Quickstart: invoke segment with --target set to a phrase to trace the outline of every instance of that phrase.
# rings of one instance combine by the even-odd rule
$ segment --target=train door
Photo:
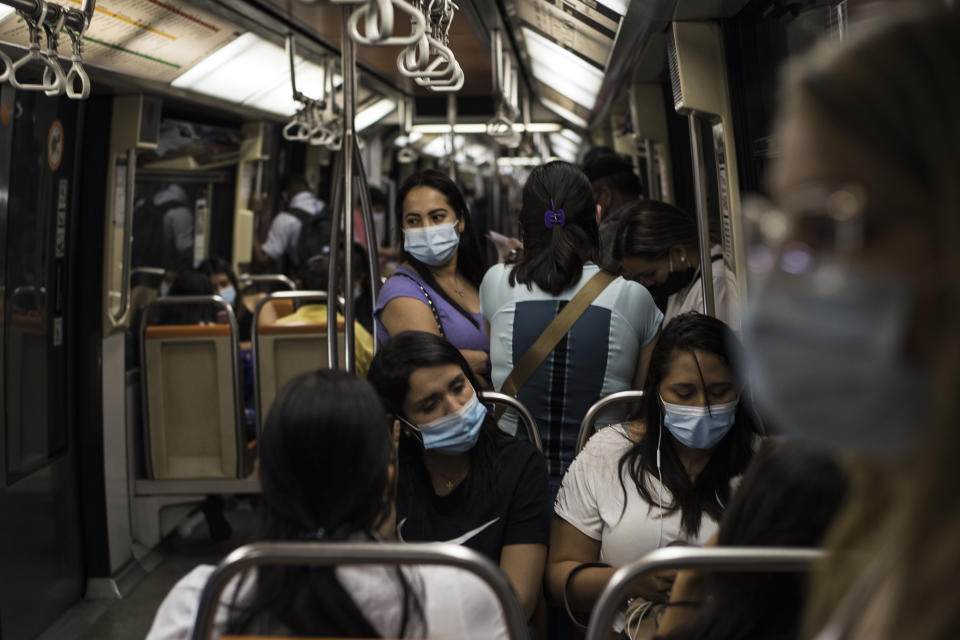
[[[0,609],[0,637],[9,640],[32,638],[83,595],[79,494],[77,490],[77,457],[70,422],[68,376],[69,319],[67,312],[69,227],[76,188],[74,155],[76,148],[78,104],[64,98],[56,100],[35,93],[17,92],[5,85],[0,93],[0,297],[3,307],[0,342],[2,361],[0,373],[0,505]]]

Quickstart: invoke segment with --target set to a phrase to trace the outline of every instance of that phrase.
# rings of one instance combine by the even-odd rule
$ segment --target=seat
[[[261,323],[260,319],[267,308],[272,308],[278,318],[294,313],[294,300],[326,303],[326,293],[301,291],[268,294],[258,305],[255,311],[252,331],[255,405],[258,429],[262,428],[263,422],[277,395],[284,385],[299,374],[328,366],[328,344],[326,323]],[[345,367],[345,355],[344,324],[342,319],[337,322],[338,340],[338,360],[340,369]]]
[[[630,584],[643,575],[665,569],[691,569],[732,572],[807,572],[826,554],[821,549],[762,547],[716,547],[712,548],[666,547],[651,552],[639,559],[618,569],[607,583],[593,609],[586,635],[584,640],[606,640],[611,637],[614,616],[627,597]]]
[[[591,436],[596,430],[596,422],[603,411],[613,406],[637,402],[645,396],[643,391],[629,390],[611,394],[597,401],[589,408],[582,421],[579,430],[575,450],[575,455],[581,451]]]
[[[501,606],[508,637],[512,640],[528,637],[526,617],[505,574],[488,559],[471,549],[456,544],[438,543],[332,543],[311,542],[268,543],[263,542],[241,547],[229,554],[216,568],[208,579],[201,593],[191,640],[209,640],[221,593],[234,576],[257,566],[272,565],[332,566],[353,564],[408,565],[442,565],[456,567],[474,574],[489,586]],[[238,639],[245,636],[233,636]]]
[[[543,453],[543,447],[538,425],[527,407],[514,397],[499,392],[491,391],[480,391],[480,399],[485,405],[502,406],[507,410],[514,410],[525,425],[528,440],[535,445],[540,452]]]
[[[144,439],[146,446],[147,475],[151,479],[211,479],[244,477],[243,453],[246,442],[242,427],[241,395],[236,322],[231,310],[226,309],[230,324],[202,325],[149,325],[151,311],[160,305],[206,302],[230,307],[214,296],[185,296],[156,299],[146,306],[141,327],[142,390]]]

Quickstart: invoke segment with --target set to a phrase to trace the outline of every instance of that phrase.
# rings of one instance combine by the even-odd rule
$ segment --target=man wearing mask
[[[605,152],[600,150],[589,156],[585,162],[583,169],[591,183],[597,203],[600,207],[600,216],[601,267],[618,274],[621,268],[612,257],[611,253],[615,238],[617,227],[621,219],[620,213],[624,205],[635,201],[642,197],[641,183],[630,162],[611,150]]]
[[[316,197],[302,174],[292,174],[285,180],[282,197],[288,205],[273,218],[266,241],[261,245],[255,233],[253,249],[255,261],[263,267],[272,262],[278,270],[295,278],[299,270],[310,256],[322,253],[322,248],[329,245],[330,216],[323,202]],[[301,235],[306,224],[307,236],[301,242]]]

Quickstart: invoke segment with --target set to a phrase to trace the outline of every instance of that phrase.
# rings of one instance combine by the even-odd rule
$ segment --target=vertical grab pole
[[[359,148],[355,146],[355,150],[357,185],[359,193],[361,207],[364,224],[365,238],[368,250],[367,255],[370,280],[370,294],[374,302],[378,297],[380,285],[380,277],[377,239],[372,214],[372,205],[369,193],[369,189]],[[373,348],[375,354],[379,349],[379,339],[376,331],[373,331]],[[352,295],[352,283],[347,289],[347,295]]]
[[[449,176],[451,180],[456,180],[456,173],[455,156],[456,152],[455,145],[455,125],[457,114],[455,93],[448,93],[447,98],[447,118],[449,126],[449,140],[450,144],[449,151]]]
[[[337,277],[339,236],[340,232],[341,214],[343,207],[343,181],[344,159],[342,151],[336,159],[333,184],[333,192],[331,200],[331,237],[329,246],[327,304],[328,368],[339,368],[339,360],[337,336],[337,312],[336,301],[338,281]]]
[[[710,245],[708,211],[706,192],[706,181],[704,163],[703,143],[699,120],[695,114],[689,114],[688,119],[693,166],[699,240],[701,283],[703,290],[704,314],[715,317],[715,305],[713,285],[712,263],[710,257]]]
[[[342,68],[344,111],[344,129],[341,152],[343,156],[343,201],[344,223],[344,281],[345,291],[352,291],[353,282],[352,273],[354,185],[354,147],[356,143],[354,123],[356,108],[356,78],[355,45],[348,28],[349,10],[346,5],[342,9],[341,35],[342,39]],[[355,373],[354,314],[354,302],[351,295],[346,295],[344,304],[346,369],[350,373]]]

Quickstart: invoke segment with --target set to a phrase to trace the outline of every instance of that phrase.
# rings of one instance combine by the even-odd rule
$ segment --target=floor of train
[[[182,537],[179,531],[169,536],[155,549],[161,561],[123,598],[115,601],[85,600],[77,604],[36,640],[132,640],[144,638],[151,625],[155,611],[167,593],[179,579],[199,564],[215,564],[235,548],[255,540],[259,526],[259,509],[252,508],[248,502],[229,502],[225,514],[233,530],[230,539],[214,542],[210,538],[206,524],[202,519],[187,537]]]

